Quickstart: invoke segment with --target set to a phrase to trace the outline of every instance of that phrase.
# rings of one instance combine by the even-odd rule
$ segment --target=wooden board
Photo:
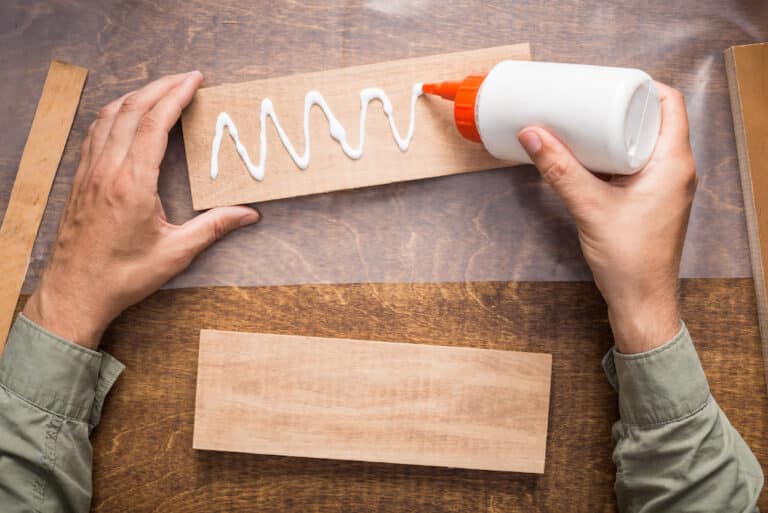
[[[2,352],[13,317],[15,308],[27,270],[32,249],[47,202],[48,197],[74,118],[87,74],[87,69],[52,60],[21,159],[9,202],[0,231],[0,352]]]
[[[768,43],[731,47],[725,53],[726,66],[738,156],[748,235],[764,361],[768,363],[768,301],[766,277],[768,258]]]
[[[492,470],[544,473],[552,355],[458,347],[202,330],[200,344],[193,447],[197,449]]]
[[[200,89],[182,117],[185,148],[194,208],[198,210],[223,205],[256,202],[502,167],[510,164],[493,159],[480,144],[464,140],[456,130],[453,119],[453,103],[434,97],[423,97],[417,103],[415,133],[410,149],[403,153],[395,143],[387,120],[378,103],[372,104],[367,117],[365,151],[360,160],[346,158],[337,142],[330,138],[328,123],[319,107],[313,109],[310,116],[311,161],[306,171],[299,170],[282,145],[271,121],[267,121],[267,155],[265,179],[260,183],[249,175],[226,131],[219,155],[219,175],[215,181],[210,176],[211,148],[217,116],[223,111],[229,114],[238,128],[239,135],[253,162],[258,164],[261,100],[266,97],[272,100],[283,127],[299,153],[303,152],[303,109],[305,93],[313,89],[321,92],[337,118],[346,129],[352,146],[357,146],[360,111],[359,91],[368,87],[382,87],[392,101],[396,123],[402,135],[408,128],[411,86],[417,82],[459,79],[471,73],[488,71],[494,64],[505,59],[530,59],[528,43],[402,60]]]

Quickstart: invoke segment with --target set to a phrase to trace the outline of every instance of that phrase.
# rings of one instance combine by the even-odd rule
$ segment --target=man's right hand
[[[609,316],[617,348],[621,353],[637,353],[655,348],[672,338],[680,330],[680,317],[677,298],[679,265],[692,201],[696,186],[696,171],[689,141],[688,123],[683,96],[671,87],[658,83],[662,110],[661,132],[655,149],[648,164],[636,174],[627,176],[614,176],[608,181],[602,180],[585,169],[557,138],[540,127],[528,127],[520,132],[519,139],[546,181],[552,186],[576,221],[582,252],[593,273],[596,284],[607,303]]]

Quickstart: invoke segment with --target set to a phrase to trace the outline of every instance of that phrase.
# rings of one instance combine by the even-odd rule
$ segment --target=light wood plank
[[[749,242],[764,362],[768,362],[768,301],[766,277],[766,269],[768,254],[768,43],[730,47],[725,53],[726,66],[737,147]],[[768,382],[768,367],[765,367],[766,375]]]
[[[401,135],[408,129],[411,86],[417,82],[459,79],[470,73],[484,72],[503,59],[530,59],[528,43],[417,58],[200,89],[182,117],[185,147],[194,207],[198,210],[223,205],[256,202],[495,168],[510,164],[493,159],[480,144],[464,140],[455,129],[453,118],[453,103],[435,97],[423,97],[417,103],[415,136],[408,152],[401,152],[393,139],[387,120],[378,102],[372,103],[367,117],[365,150],[361,160],[348,159],[336,141],[330,139],[328,123],[319,108],[314,108],[310,116],[311,160],[306,172],[298,169],[282,145],[271,121],[267,121],[267,156],[265,179],[260,183],[249,175],[226,131],[219,156],[219,177],[213,181],[210,176],[211,146],[218,114],[223,111],[229,113],[252,160],[259,163],[260,103],[265,96],[272,100],[282,125],[299,152],[303,152],[303,107],[305,94],[312,89],[320,91],[349,135],[350,145],[357,146],[360,109],[359,91],[368,87],[382,87],[392,101],[396,122]]]
[[[23,152],[10,198],[0,231],[0,353],[4,347],[13,317],[15,308],[26,274],[32,249],[57,169],[67,141],[87,75],[87,69],[52,60]]]
[[[200,337],[193,448],[238,452],[536,473],[544,472],[552,355],[459,347],[202,330]]]

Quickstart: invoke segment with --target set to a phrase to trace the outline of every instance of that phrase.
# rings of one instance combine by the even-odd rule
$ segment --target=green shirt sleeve
[[[91,494],[92,450],[88,435],[99,422],[104,397],[125,367],[107,353],[93,351],[62,339],[44,330],[21,315],[14,324],[0,362],[0,504],[4,513],[41,512],[87,513],[90,508]]]
[[[603,365],[609,380],[618,393],[620,418],[613,426],[614,449],[613,458],[617,471],[615,487],[621,513],[694,512],[756,512],[758,499],[764,480],[760,465],[742,438],[732,426],[711,395],[706,378],[687,328],[683,325],[678,335],[664,345],[649,352],[629,355],[622,354],[613,349],[603,358]]]

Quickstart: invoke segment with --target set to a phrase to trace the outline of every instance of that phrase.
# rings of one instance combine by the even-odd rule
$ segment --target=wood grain
[[[102,421],[94,435],[94,512],[171,512],[202,511],[284,513],[318,511],[329,513],[362,513],[549,512],[616,512],[614,490],[615,468],[611,460],[611,423],[618,419],[617,400],[600,367],[600,359],[612,342],[605,306],[593,283],[485,283],[466,283],[322,285],[256,288],[207,288],[161,291],[122,314],[107,333],[102,346],[128,366],[105,402]],[[203,328],[448,345],[553,354],[550,418],[545,473],[538,475],[192,450],[199,331]],[[768,472],[768,406],[751,279],[695,279],[681,282],[681,308],[718,403]],[[768,495],[762,494],[760,510],[768,510]]]
[[[389,124],[378,101],[372,104],[367,117],[364,153],[358,161],[344,156],[338,143],[329,136],[328,122],[319,108],[312,109],[310,116],[311,161],[305,172],[297,168],[282,144],[271,122],[267,122],[267,156],[264,181],[251,178],[226,131],[219,154],[219,175],[214,181],[210,176],[211,148],[218,114],[226,111],[237,126],[240,138],[254,164],[259,162],[261,101],[265,98],[271,99],[279,116],[280,123],[301,155],[305,146],[303,114],[304,98],[309,90],[319,90],[348,134],[350,145],[357,147],[360,115],[360,90],[371,87],[381,87],[391,99],[399,132],[404,135],[408,127],[412,84],[419,82],[459,79],[469,74],[488,71],[495,64],[506,59],[531,59],[528,43],[470,51],[436,55],[200,89],[182,117],[186,155],[194,209],[199,210],[218,206],[265,201],[503,167],[510,164],[491,157],[481,145],[463,139],[455,127],[452,102],[429,96],[422,97],[416,104],[416,130],[410,149],[405,153],[395,144]]]
[[[200,339],[193,447],[199,449],[278,455],[532,473],[544,473],[552,355],[471,348],[330,338],[201,330]]]
[[[768,265],[768,43],[730,47],[725,53],[726,66],[739,165],[749,243],[764,361],[768,363],[768,302],[766,269]]]
[[[75,115],[87,74],[87,69],[52,60],[44,85],[18,169],[8,205],[0,231],[0,354],[3,349],[13,318],[14,309],[19,297],[26,274],[33,246],[53,182]]]

